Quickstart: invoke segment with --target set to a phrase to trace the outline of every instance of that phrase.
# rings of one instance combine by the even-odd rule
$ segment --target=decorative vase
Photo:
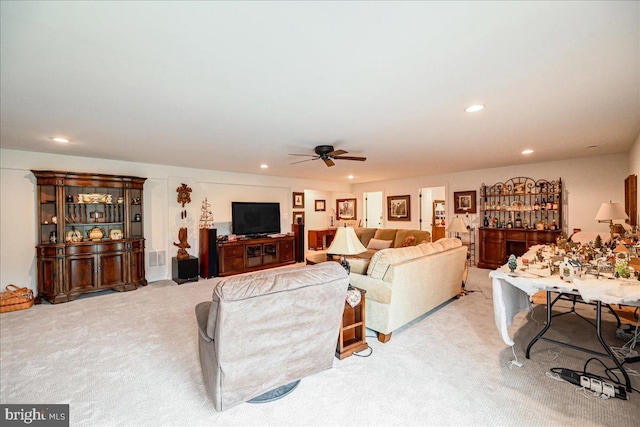
[[[88,236],[90,240],[95,241],[101,240],[103,238],[104,234],[102,230],[98,227],[94,227],[88,232]]]
[[[515,255],[513,254],[511,254],[508,259],[508,266],[511,272],[514,272],[517,268],[517,259]]]

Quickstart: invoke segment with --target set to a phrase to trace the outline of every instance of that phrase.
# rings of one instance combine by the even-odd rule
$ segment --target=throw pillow
[[[366,275],[370,261],[370,259],[366,259],[354,257],[347,257],[350,267],[350,272],[363,275]]]
[[[415,245],[416,238],[412,235],[407,237],[406,237],[402,245],[402,247],[413,246]]]
[[[392,242],[391,240],[387,240],[371,239],[368,244],[367,249],[373,249],[378,250],[390,248]]]

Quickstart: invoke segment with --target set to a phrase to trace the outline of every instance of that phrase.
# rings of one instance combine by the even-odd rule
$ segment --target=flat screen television
[[[263,234],[280,233],[280,204],[271,202],[232,202],[232,233],[239,235],[256,235]]]

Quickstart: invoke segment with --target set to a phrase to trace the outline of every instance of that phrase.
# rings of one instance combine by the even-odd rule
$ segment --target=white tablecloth
[[[496,325],[504,342],[511,347],[514,343],[508,333],[508,327],[512,325],[514,316],[521,311],[529,311],[531,306],[529,297],[542,290],[548,290],[578,294],[587,302],[599,300],[604,303],[640,306],[640,281],[634,280],[614,279],[602,277],[598,279],[590,275],[579,278],[574,278],[573,283],[563,281],[560,276],[540,277],[529,272],[520,270],[521,262],[519,258],[519,266],[515,273],[511,273],[506,265],[489,273],[492,279],[493,289],[494,314]],[[532,256],[528,252],[523,257]]]

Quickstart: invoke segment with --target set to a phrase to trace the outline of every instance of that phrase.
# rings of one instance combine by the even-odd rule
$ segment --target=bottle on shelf
[[[514,222],[515,229],[516,228],[522,228],[522,221],[520,215],[520,213],[518,213],[516,218]]]
[[[485,215],[483,225],[485,226],[483,227],[488,227],[489,225],[489,221],[487,215]]]
[[[558,201],[558,197],[554,198],[552,207],[554,210],[558,210],[559,208]]]
[[[541,211],[542,210],[545,210],[547,207],[547,202],[545,198],[543,196],[542,202],[540,206]]]
[[[547,210],[551,210],[553,209],[553,205],[552,200],[553,196],[551,195],[549,195],[549,197],[546,203],[546,208]]]
[[[540,209],[540,204],[538,198],[536,198],[535,201],[533,208],[534,211],[539,211]]]

